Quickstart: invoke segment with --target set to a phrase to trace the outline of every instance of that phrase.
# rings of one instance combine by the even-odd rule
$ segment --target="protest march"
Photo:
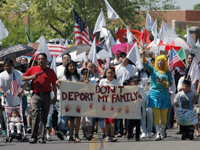
[[[131,29],[129,25],[125,23],[109,2],[108,0],[104,0],[105,14],[102,8],[96,20],[95,26],[90,30],[77,12],[78,9],[73,4],[71,10],[73,14],[74,24],[73,42],[69,43],[69,40],[63,41],[61,37],[59,44],[47,42],[45,35],[41,35],[35,43],[31,43],[27,33],[28,45],[23,44],[11,45],[0,50],[0,86],[1,100],[0,109],[1,132],[4,143],[9,143],[16,139],[22,142],[29,142],[30,144],[43,143],[48,143],[52,141],[52,135],[56,135],[59,140],[65,140],[65,136],[69,143],[78,143],[85,140],[90,141],[98,134],[101,134],[101,138],[106,142],[117,142],[120,138],[124,138],[129,141],[140,141],[145,138],[152,138],[156,141],[166,140],[168,130],[175,128],[180,136],[180,140],[199,140],[200,135],[199,128],[199,122],[200,112],[199,105],[200,85],[199,81],[200,77],[200,47],[199,38],[196,44],[191,34],[187,25],[185,29],[187,35],[186,39],[177,35],[176,31],[164,21],[154,20],[149,11],[145,9],[145,14],[146,18],[140,18],[146,23],[141,31],[135,29]],[[0,17],[0,41],[9,37],[11,34]],[[108,29],[107,25],[109,21],[113,21],[113,25],[118,21],[124,26],[117,28],[115,33]]]

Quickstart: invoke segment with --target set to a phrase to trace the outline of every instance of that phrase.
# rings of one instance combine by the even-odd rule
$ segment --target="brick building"
[[[186,28],[186,24],[187,25],[193,26],[189,29],[194,40],[197,41],[197,39],[200,39],[200,10],[166,10],[168,11],[164,11],[150,12],[153,14],[152,17],[154,20],[157,15],[162,16],[167,24],[173,28],[173,29],[178,28],[179,28],[181,32],[181,30]]]

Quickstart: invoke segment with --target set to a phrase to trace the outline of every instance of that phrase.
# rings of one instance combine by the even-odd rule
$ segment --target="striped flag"
[[[183,67],[184,65],[179,56],[173,48],[172,49],[170,52],[168,60],[168,66],[170,71],[171,71],[176,67]]]
[[[50,44],[48,43],[47,45],[49,49],[51,56],[52,58],[55,54],[55,57],[58,57],[63,51],[67,49],[68,48],[63,45],[57,44]]]
[[[13,80],[11,82],[11,86],[12,96],[15,96],[13,95],[18,94],[19,90],[17,81],[15,75],[14,71],[13,73]]]
[[[87,28],[84,23],[76,12],[74,8],[73,10],[74,16],[75,26],[75,30],[74,28],[75,32],[75,43],[76,45],[83,44],[88,44],[89,46],[90,42],[89,37],[89,33]]]

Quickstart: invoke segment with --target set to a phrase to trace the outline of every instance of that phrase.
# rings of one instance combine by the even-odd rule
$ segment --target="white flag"
[[[97,58],[96,45],[96,37],[95,37],[92,44],[88,57],[89,60],[93,62],[94,65],[97,66]]]
[[[4,25],[1,19],[0,20],[0,41],[7,37],[9,34],[8,30],[7,29]]]
[[[118,39],[117,38],[116,45],[118,44],[121,44],[120,40]]]
[[[145,28],[149,31],[151,31],[152,27],[154,23],[149,13],[148,12],[147,10],[146,20],[146,24]]]
[[[68,48],[68,40],[66,39],[64,46]]]
[[[111,33],[109,36],[110,37],[107,37],[105,42],[108,47],[109,50],[109,47],[114,47],[112,46],[116,45],[116,43]]]
[[[41,36],[40,38],[40,42],[39,46],[37,50],[39,53],[44,53],[47,55],[47,59],[50,63],[51,61],[51,57],[49,49],[47,45],[47,44],[46,40],[44,36]]]
[[[111,33],[109,32],[111,31],[105,28],[103,26],[100,32],[100,38],[107,38]]]
[[[162,23],[160,31],[158,37],[159,38],[163,41],[167,43],[172,43],[175,39],[176,38],[177,38],[176,32],[173,30],[175,29],[173,29],[163,21],[162,22]]]
[[[191,65],[189,70],[188,75],[190,75],[191,80],[192,84],[195,84],[196,80],[199,80],[199,73],[198,66],[196,62],[195,57],[194,57]]]
[[[200,47],[200,43],[198,38],[196,45],[195,43],[195,46]]]
[[[93,33],[94,34],[97,32],[101,31],[103,26],[104,28],[106,26],[106,22],[105,17],[103,11],[103,9],[101,9],[101,11],[97,19]]]
[[[133,47],[132,47],[130,51],[126,57],[127,58],[134,63],[139,70],[142,70],[143,69],[143,65],[141,61],[141,58],[138,47],[137,42],[136,42]]]
[[[53,69],[56,74],[57,74],[57,70],[56,67],[57,67],[56,63],[56,59],[55,54],[54,54],[51,64],[50,68]]]
[[[157,23],[157,19],[156,19],[151,29],[152,35],[154,36],[154,40],[155,44],[159,44],[157,43],[156,43],[158,36]]]
[[[115,20],[119,18],[119,16],[115,11],[110,5],[107,0],[104,0],[106,5],[107,11],[107,13],[108,19]]]
[[[188,26],[186,26],[187,30],[187,42],[191,47],[192,49],[194,47],[195,43],[189,31],[189,30]]]
[[[61,37],[59,43],[60,45],[64,45],[64,43]]]
[[[44,37],[45,36],[40,36],[40,38],[34,43],[41,43],[41,42]]]
[[[134,38],[130,30],[127,28],[127,39],[129,44],[132,45],[134,40]]]

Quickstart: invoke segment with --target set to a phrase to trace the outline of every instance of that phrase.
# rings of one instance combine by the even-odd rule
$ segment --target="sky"
[[[173,1],[177,3],[174,5],[179,6],[180,6],[182,10],[193,10],[193,6],[196,4],[200,3],[200,0],[175,0]]]

